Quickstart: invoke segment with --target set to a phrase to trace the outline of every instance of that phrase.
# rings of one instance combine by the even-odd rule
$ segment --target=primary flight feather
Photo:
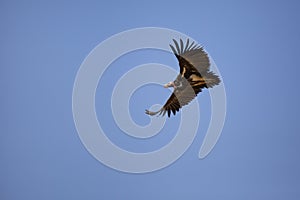
[[[173,87],[174,91],[165,104],[160,110],[154,112],[147,110],[144,112],[149,115],[160,115],[164,116],[167,112],[169,118],[172,112],[174,114],[179,111],[179,109],[191,102],[203,88],[211,88],[216,85],[220,83],[219,77],[213,73],[210,69],[210,63],[209,58],[207,54],[202,47],[194,42],[190,43],[189,39],[187,39],[185,46],[183,42],[180,38],[179,43],[173,38],[174,46],[170,44],[170,48],[171,48],[179,63],[180,69],[180,73],[174,81],[168,83],[163,87]]]

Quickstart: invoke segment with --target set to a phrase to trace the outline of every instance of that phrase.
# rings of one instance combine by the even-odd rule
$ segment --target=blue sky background
[[[32,199],[292,199],[300,199],[300,168],[299,85],[300,7],[298,1],[154,1],[145,2],[135,1],[118,2],[78,1],[74,2],[50,1],[0,1],[0,89],[1,93],[0,108],[0,198],[4,200]],[[181,158],[169,167],[153,173],[135,175],[118,172],[103,165],[89,154],[81,143],[74,125],[71,106],[73,84],[77,71],[87,54],[99,43],[112,35],[125,30],[144,26],[156,26],[174,29],[191,36],[202,44],[214,59],[224,79],[227,95],[227,117],[221,138],[211,153],[203,160],[199,160],[197,156],[209,119],[209,96],[207,91],[198,97],[201,109],[201,122],[199,132],[193,144]],[[177,68],[177,63],[172,55],[149,50],[129,54],[117,60],[104,77],[102,86],[97,89],[96,100],[104,96],[103,102],[107,104],[110,88],[118,77],[135,65],[150,62],[165,63]],[[140,124],[145,124],[149,119],[141,111],[155,103],[161,103],[169,96],[169,92],[157,86],[138,90],[131,99],[130,107],[134,120]],[[117,144],[132,151],[144,151],[153,150],[166,143],[173,137],[169,134],[162,135],[157,141],[136,141],[114,131],[115,135],[108,136]],[[116,129],[109,112],[106,121],[102,121],[106,129]],[[143,103],[142,98],[145,91],[153,93],[155,97]],[[178,117],[170,120],[166,129],[177,128]],[[100,103],[95,103],[99,112],[103,109]],[[128,67],[121,70],[117,67],[124,63]]]

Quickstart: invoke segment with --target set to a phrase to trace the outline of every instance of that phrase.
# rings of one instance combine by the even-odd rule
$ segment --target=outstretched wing
[[[176,92],[176,91],[172,93],[172,94],[165,104],[162,109],[162,115],[165,115],[166,111],[168,115],[169,118],[171,114],[171,112],[175,115],[178,110],[179,112],[179,109],[188,104],[196,97],[199,92],[201,92],[201,89],[199,88],[196,90],[190,87],[186,87],[184,90]]]
[[[201,74],[205,73],[209,71],[210,63],[209,58],[207,54],[204,50],[203,47],[200,46],[194,42],[193,41],[190,45],[190,42],[188,38],[187,41],[185,45],[184,45],[182,40],[180,38],[180,46],[177,41],[173,39],[175,46],[174,46],[170,44],[170,46],[172,50],[179,62],[180,70],[180,74],[186,78],[187,80],[192,73]]]

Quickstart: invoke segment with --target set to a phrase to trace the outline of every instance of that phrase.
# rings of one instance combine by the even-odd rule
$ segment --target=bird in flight
[[[187,39],[185,46],[181,38],[179,43],[173,39],[175,46],[170,44],[170,46],[179,63],[180,68],[180,72],[176,79],[164,85],[165,88],[172,87],[174,88],[173,92],[167,101],[161,109],[155,112],[147,110],[146,109],[145,113],[152,116],[155,115],[160,115],[164,116],[167,112],[169,118],[172,112],[174,116],[179,109],[191,102],[203,88],[211,88],[216,85],[220,83],[219,77],[213,73],[210,69],[210,63],[209,58],[207,54],[202,47],[194,42],[190,43],[189,39]]]

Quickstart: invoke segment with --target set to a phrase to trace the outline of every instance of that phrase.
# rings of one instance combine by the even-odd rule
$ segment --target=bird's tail
[[[205,80],[205,81],[207,88],[212,88],[214,86],[219,84],[220,82],[220,80],[218,76],[212,72],[211,71],[206,73],[203,76],[203,77]]]

